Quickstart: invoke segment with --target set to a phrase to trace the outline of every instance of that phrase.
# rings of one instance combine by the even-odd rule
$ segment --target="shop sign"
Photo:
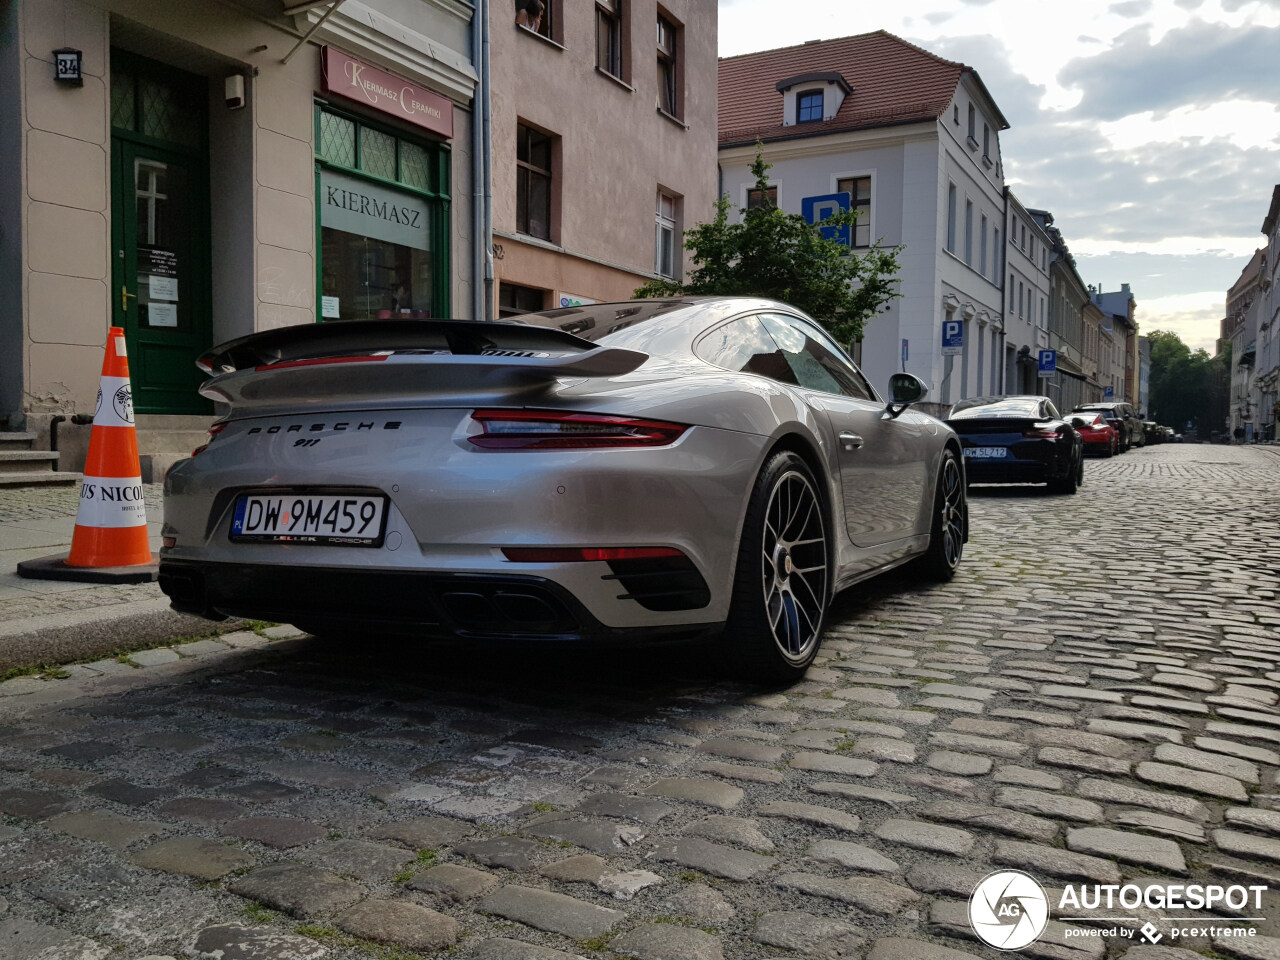
[[[582,296],[580,296],[565,292],[559,292],[555,294],[555,302],[559,308],[566,308],[577,307],[596,303],[598,301]]]
[[[357,60],[349,55],[327,46],[322,49],[322,90],[344,97],[451,139],[453,135],[453,105],[450,100],[387,72]]]
[[[399,192],[365,180],[324,169],[321,173],[320,193],[321,209],[321,225],[355,235],[422,250],[430,250],[430,212],[426,201],[413,195]]]

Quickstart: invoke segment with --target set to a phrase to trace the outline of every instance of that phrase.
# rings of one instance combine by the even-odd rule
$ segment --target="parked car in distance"
[[[1143,447],[1146,441],[1141,419],[1137,415],[1132,405],[1126,402],[1118,402],[1106,401],[1077,405],[1072,412],[1097,411],[1108,414],[1108,419],[1122,422],[1124,426],[1119,439],[1119,446],[1122,453],[1133,447]]]
[[[597,304],[523,315],[515,322],[399,319],[333,322],[264,331],[211,348],[199,361],[210,375],[200,392],[226,405],[205,446],[167,472],[159,580],[175,609],[218,620],[232,616],[288,622],[320,636],[359,632],[462,639],[482,658],[494,643],[603,645],[668,640],[714,639],[726,668],[774,682],[800,678],[818,650],[833,593],[910,559],[927,578],[949,579],[960,561],[969,526],[960,440],[943,423],[909,407],[925,395],[925,383],[906,372],[892,375],[887,403],[819,324],[786,304],[753,298],[682,298]]]
[[[1114,456],[1118,450],[1118,436],[1116,428],[1106,418],[1102,412],[1094,411],[1084,411],[1070,414],[1065,418],[1079,433],[1084,444],[1085,455],[1095,455],[1107,458]]]
[[[1083,442],[1080,435],[1059,413],[1049,397],[1020,395],[969,398],[956,403],[951,409],[946,422],[959,435],[964,456],[969,483],[1045,483],[1049,492],[1073,494],[1083,479]]]
[[[1143,421],[1144,435],[1146,444],[1158,444],[1164,442],[1163,428],[1155,421]]]

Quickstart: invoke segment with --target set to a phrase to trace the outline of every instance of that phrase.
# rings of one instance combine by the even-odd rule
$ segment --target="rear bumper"
[[[1013,458],[998,460],[967,460],[965,467],[967,480],[971,483],[1004,483],[1045,482],[1052,478],[1053,474],[1048,464],[1037,460],[1021,460]]]
[[[158,582],[175,610],[212,619],[239,617],[291,623],[310,630],[374,630],[427,637],[499,640],[622,642],[697,638],[721,628],[718,623],[620,628],[603,625],[572,594],[554,581],[534,576],[504,575],[330,567],[194,561],[161,558]]]

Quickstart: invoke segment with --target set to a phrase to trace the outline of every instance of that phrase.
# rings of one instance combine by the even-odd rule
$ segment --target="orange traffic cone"
[[[99,391],[70,553],[65,562],[70,567],[119,567],[152,563],[153,558],[150,550],[124,333],[121,328],[111,327],[108,336]]]

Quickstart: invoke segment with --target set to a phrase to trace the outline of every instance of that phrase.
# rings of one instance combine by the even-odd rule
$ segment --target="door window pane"
[[[825,343],[822,335],[794,318],[771,314],[761,315],[761,321],[779,348],[799,385],[817,391],[867,399],[872,399],[869,387],[843,356],[835,352],[834,344]]]
[[[430,190],[430,165],[428,152],[422,147],[412,143],[400,141],[400,152],[401,160],[399,181],[409,186],[425,191]]]
[[[188,176],[185,168],[150,159],[136,158],[134,162],[137,267],[136,290],[139,321],[142,326],[168,328],[186,327],[190,313],[190,300],[193,295],[189,238],[190,229]]]

